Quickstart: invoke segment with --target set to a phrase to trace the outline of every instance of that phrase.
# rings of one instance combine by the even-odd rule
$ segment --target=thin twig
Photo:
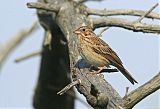
[[[43,52],[40,50],[36,51],[35,51],[31,53],[16,59],[15,60],[16,63],[29,59],[35,56],[37,56],[41,54]]]
[[[9,39],[3,47],[0,52],[0,67],[2,67],[2,64],[13,50],[26,38],[32,33],[36,30],[38,29],[38,22],[34,22],[36,23],[33,23],[31,27],[29,29],[21,30],[18,32],[18,34]]]
[[[109,29],[111,27],[107,27],[103,29],[99,32],[98,36],[101,37],[102,37],[102,33]]]
[[[145,14],[147,12],[145,11],[140,10],[126,9],[106,9],[102,10],[96,9],[91,9],[87,7],[85,9],[89,15],[93,15],[104,16],[111,16],[122,15],[137,16],[141,16]],[[153,19],[160,19],[160,14],[152,12],[147,15],[145,17]]]
[[[139,18],[136,22],[140,22],[153,11],[159,4],[157,3],[152,7]]]
[[[69,84],[56,94],[61,95],[63,94],[73,87],[74,86],[81,83],[81,80],[79,79],[75,81],[73,81],[73,82]]]

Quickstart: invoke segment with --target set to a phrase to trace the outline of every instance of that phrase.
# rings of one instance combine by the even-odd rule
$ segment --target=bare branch
[[[140,22],[148,15],[158,6],[158,3],[156,4],[145,13],[135,22]]]
[[[15,60],[16,63],[23,61],[27,59],[29,59],[36,56],[41,54],[43,52],[40,50],[36,51],[35,51],[31,53],[16,59]]]
[[[33,24],[29,29],[19,31],[17,35],[13,36],[10,40],[9,38],[9,41],[6,42],[5,46],[1,49],[0,54],[0,66],[1,68],[2,64],[8,56],[20,43],[32,33],[38,28],[38,23],[36,22],[34,23]]]
[[[106,16],[122,15],[139,16],[142,16],[143,15],[147,12],[145,11],[140,10],[126,9],[114,9],[110,10],[104,9],[105,10],[91,9],[86,7],[86,11],[87,11],[89,15],[93,15]],[[160,19],[160,14],[158,14],[156,13],[152,12],[150,13],[144,17],[155,19]]]
[[[128,109],[130,109],[139,102],[146,97],[159,89],[160,89],[160,74],[159,72],[156,76],[146,83],[130,93],[122,99],[124,99],[124,105],[123,103],[124,107],[126,107]]]
[[[112,18],[106,17],[108,18],[92,18],[91,20],[93,24],[90,25],[93,25],[93,28],[103,27],[107,26],[112,27],[119,27],[124,28],[129,30],[133,30],[135,32],[151,33],[160,33],[160,25],[155,25],[142,23],[131,21],[126,20],[128,19],[116,18]]]
[[[59,11],[60,7],[60,6],[56,4],[46,3],[42,3],[38,2],[34,3],[35,2],[29,2],[31,3],[27,3],[27,7],[29,8],[33,8],[45,10],[50,11],[57,13]]]

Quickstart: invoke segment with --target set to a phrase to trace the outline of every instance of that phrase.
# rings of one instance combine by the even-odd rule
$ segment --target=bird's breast
[[[93,65],[98,67],[107,66],[109,65],[109,61],[100,54],[97,53],[93,51],[91,47],[93,47],[86,44],[81,44],[80,47],[80,53],[83,59],[84,59],[89,63]]]

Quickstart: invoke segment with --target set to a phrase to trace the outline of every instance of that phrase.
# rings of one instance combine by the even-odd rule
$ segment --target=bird
[[[82,58],[86,60],[89,63],[94,66],[98,67],[101,70],[97,72],[99,73],[103,68],[108,67],[111,65],[117,68],[132,84],[137,83],[138,83],[126,69],[125,69],[121,60],[118,56],[107,43],[97,36],[92,29],[88,26],[80,26],[79,28],[73,31],[76,35],[74,35],[78,37],[78,50]]]

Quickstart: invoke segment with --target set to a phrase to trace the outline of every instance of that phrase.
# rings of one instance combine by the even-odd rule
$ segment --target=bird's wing
[[[91,40],[97,40],[96,43],[93,44],[94,47],[92,47],[93,50],[99,54],[103,55],[103,56],[111,62],[111,64],[118,68],[121,72],[132,84],[137,83],[138,83],[127,70],[123,67],[122,62],[118,56],[109,46],[109,45],[99,38],[97,37],[92,37],[95,38]]]
[[[111,49],[107,43],[106,43],[101,39],[97,37],[91,37],[94,39],[91,39],[95,41],[96,39],[96,44],[95,42],[93,46],[96,46],[91,48],[93,49],[93,50],[99,54],[103,55],[105,57],[112,63],[116,64],[116,63],[120,65],[122,65],[122,62],[116,53]]]

